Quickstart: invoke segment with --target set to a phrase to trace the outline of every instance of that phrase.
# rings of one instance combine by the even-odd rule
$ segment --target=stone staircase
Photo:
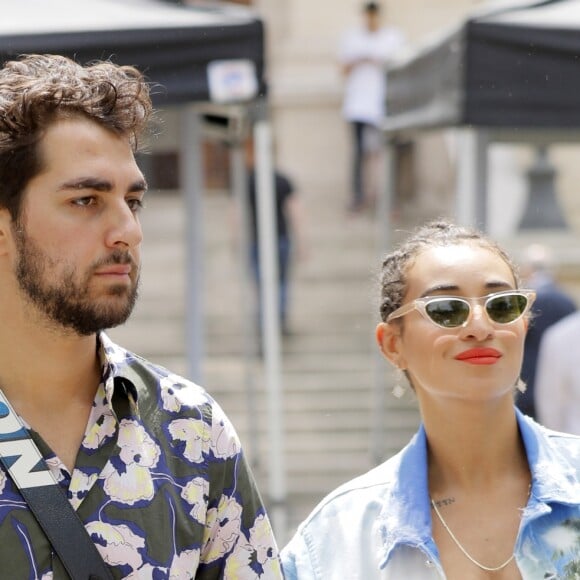
[[[338,485],[371,468],[378,461],[395,452],[407,442],[418,421],[415,405],[410,399],[396,400],[388,394],[391,372],[387,364],[378,356],[374,341],[374,328],[378,319],[376,301],[379,258],[376,223],[370,214],[346,217],[342,198],[333,191],[319,191],[303,196],[308,255],[294,266],[291,302],[290,335],[282,341],[283,390],[289,528],[278,537],[281,545],[322,497]],[[212,191],[204,196],[204,278],[203,303],[206,351],[203,358],[203,386],[217,399],[235,425],[252,465],[260,488],[267,504],[268,461],[267,396],[261,361],[257,354],[253,314],[253,293],[240,249],[230,229],[231,200],[226,192]],[[176,192],[151,192],[142,219],[145,234],[141,296],[132,319],[123,327],[109,332],[116,341],[152,360],[186,376],[184,312],[185,286],[185,261],[184,232],[187,224],[182,197]],[[383,431],[376,431],[377,423],[385,427]]]

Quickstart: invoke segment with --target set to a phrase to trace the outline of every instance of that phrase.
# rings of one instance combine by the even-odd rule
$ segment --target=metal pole
[[[274,169],[272,155],[272,139],[270,123],[266,118],[265,110],[261,110],[254,126],[254,137],[256,157],[257,213],[262,311],[262,338],[264,358],[264,374],[268,392],[269,483],[269,511],[274,530],[279,538],[284,538],[287,532],[286,487],[284,435],[280,343],[280,323],[278,313],[278,296],[279,292],[277,246],[277,239],[275,231],[276,218],[274,202],[275,192]]]
[[[181,127],[180,184],[184,201],[186,221],[185,227],[186,257],[186,289],[185,300],[186,318],[185,329],[188,378],[202,384],[202,363],[204,352],[204,323],[202,302],[203,288],[203,177],[201,146],[201,123],[198,114],[190,104],[181,109]]]
[[[383,159],[383,173],[385,177],[385,184],[378,199],[376,220],[377,234],[377,247],[380,261],[382,260],[383,254],[389,250],[392,243],[392,231],[393,225],[392,221],[393,203],[396,187],[396,171],[394,145],[391,138],[386,135]],[[376,466],[385,460],[385,432],[386,390],[386,376],[385,361],[378,347],[374,348],[374,380],[371,452],[372,461]]]
[[[477,226],[485,231],[487,224],[488,157],[489,137],[487,131],[476,129],[461,129],[458,138],[456,201],[456,216],[459,223],[464,225]]]
[[[247,306],[252,303],[250,288],[252,281],[249,272],[250,232],[250,210],[248,196],[248,176],[244,156],[244,148],[240,137],[231,142],[230,157],[233,195],[240,222],[239,233],[238,256],[239,275],[241,280],[240,309],[242,313],[242,333],[244,364],[244,383],[246,396],[248,423],[248,437],[249,445],[247,450],[251,465],[253,469],[258,468],[260,461],[258,446],[257,424],[252,419],[256,411],[255,377],[252,368],[252,360],[256,353],[257,347],[257,330],[252,309]]]
[[[484,129],[478,129],[475,138],[476,149],[475,154],[476,172],[475,176],[476,178],[474,186],[476,194],[476,212],[475,214],[476,226],[483,231],[487,231],[488,227],[488,211],[487,207],[488,197],[488,159],[489,137],[488,132]]]

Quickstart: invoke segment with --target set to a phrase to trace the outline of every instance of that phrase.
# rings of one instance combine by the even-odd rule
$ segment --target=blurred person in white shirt
[[[577,366],[580,359],[580,311],[566,317],[546,330],[542,339],[540,346],[536,375],[536,408],[539,422],[551,429],[580,435],[580,374]]]
[[[363,6],[363,25],[348,31],[341,40],[339,58],[345,79],[345,89],[342,113],[345,119],[351,126],[353,143],[352,178],[352,197],[348,209],[353,212],[360,211],[369,202],[372,160],[376,157],[381,145],[380,125],[385,113],[386,81],[386,66],[403,46],[404,42],[402,33],[395,28],[382,26],[382,17],[380,5],[376,2],[366,2]]]

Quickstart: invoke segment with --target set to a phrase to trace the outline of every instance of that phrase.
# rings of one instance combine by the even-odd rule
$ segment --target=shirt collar
[[[128,396],[132,402],[136,403],[138,399],[138,391],[130,376],[130,364],[136,356],[117,345],[102,331],[97,337],[97,351],[101,363],[102,373],[102,378],[105,388],[105,393],[108,401],[112,406],[113,395],[119,391],[126,396]]]

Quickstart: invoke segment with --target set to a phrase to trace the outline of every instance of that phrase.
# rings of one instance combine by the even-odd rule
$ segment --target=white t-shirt
[[[339,58],[342,64],[352,63],[362,59],[368,59],[373,62],[365,62],[357,64],[352,68],[346,80],[345,92],[343,106],[343,116],[349,121],[358,121],[378,125],[382,119],[385,113],[386,79],[386,65],[403,45],[403,35],[395,28],[382,28],[373,32],[363,27],[345,33],[340,46]]]
[[[542,338],[538,358],[535,385],[535,399],[538,421],[548,428],[569,433],[580,435],[580,373],[577,365],[580,360],[580,312],[567,316],[548,328]]]

